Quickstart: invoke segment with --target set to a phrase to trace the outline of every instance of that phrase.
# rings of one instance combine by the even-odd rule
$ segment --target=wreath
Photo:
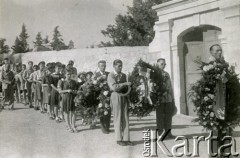
[[[149,65],[151,64],[144,62],[141,58],[135,65],[133,71],[129,75],[129,80],[132,84],[131,87],[131,91],[129,95],[130,104],[129,111],[133,116],[136,116],[140,118],[149,115],[154,109],[155,111],[155,106],[159,104],[162,93],[162,74],[160,69],[155,65]]]
[[[94,85],[95,86],[97,91],[98,91],[98,95],[97,99],[99,100],[99,103],[96,111],[97,115],[99,118],[109,114],[111,109],[110,106],[110,95],[111,95],[109,86],[108,85],[106,79],[107,76],[102,76],[97,79],[93,81]]]
[[[86,81],[79,89],[77,95],[74,100],[77,106],[77,110],[80,115],[84,120],[86,124],[91,124],[95,119],[97,115],[96,113],[96,109],[99,103],[99,101],[97,98],[99,91],[94,84],[92,80],[88,80],[90,81]]]
[[[220,130],[224,133],[228,131],[232,131],[235,127],[239,125],[240,119],[240,85],[238,76],[235,72],[235,67],[228,64],[224,59],[219,60],[213,59],[215,58],[210,58],[210,62],[206,63],[201,61],[200,59],[195,62],[199,65],[200,70],[202,70],[202,78],[192,85],[189,94],[195,107],[195,111],[198,117],[192,121],[197,122],[204,127],[204,129],[211,130]],[[218,115],[214,109],[214,106],[216,106],[216,85],[220,80],[226,80],[226,97],[225,116],[223,120],[215,115]]]

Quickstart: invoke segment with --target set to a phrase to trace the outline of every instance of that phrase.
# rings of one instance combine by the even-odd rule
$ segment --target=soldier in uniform
[[[174,98],[172,86],[170,78],[170,76],[164,69],[166,65],[165,59],[161,58],[157,60],[157,63],[162,72],[163,78],[163,92],[161,98],[160,104],[157,106],[156,110],[156,114],[158,134],[161,135],[164,129],[166,132],[171,129],[172,123],[172,118],[175,112]],[[167,138],[174,138],[174,137],[171,133],[171,131],[170,131],[167,136]]]
[[[96,71],[94,75],[93,76],[93,80],[98,80],[104,78],[102,79],[107,80],[107,78],[108,74],[110,73],[105,71],[106,67],[106,61],[102,60],[101,59],[98,63],[98,64],[99,71],[97,73]],[[103,133],[108,134],[109,132],[110,125],[111,115],[111,111],[110,109],[108,114],[101,117],[100,118],[101,128]]]

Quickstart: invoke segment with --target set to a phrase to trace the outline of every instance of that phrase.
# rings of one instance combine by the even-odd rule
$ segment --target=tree
[[[24,23],[22,26],[22,30],[18,38],[17,36],[14,44],[12,47],[11,47],[13,51],[13,53],[22,53],[29,52],[29,46],[27,42],[27,40],[29,37],[26,31],[26,27]]]
[[[23,52],[19,52],[22,53],[24,53],[29,51],[29,46],[27,42],[27,40],[29,37],[26,31],[26,27],[24,23],[22,26],[22,31],[19,36],[20,43],[22,48]]]
[[[157,15],[155,11],[153,9],[152,11],[152,6],[170,0],[135,0],[133,1],[133,5],[132,7],[128,7],[127,10],[128,10],[126,15],[120,15],[119,13],[115,19],[115,25],[108,25],[106,29],[101,31],[103,35],[112,39],[112,41],[105,42],[101,42],[98,47],[120,46],[147,46],[152,41],[154,36],[154,32],[153,27],[157,19]]]
[[[48,36],[46,36],[43,40],[44,45],[45,44],[48,44],[49,43]]]
[[[6,45],[5,44],[6,39],[2,38],[0,40],[0,54],[6,54],[10,52],[9,47],[10,46]]]
[[[70,40],[68,45],[68,49],[74,49],[74,42],[71,40]]]
[[[21,45],[21,42],[17,36],[14,43],[15,44],[11,47],[13,51],[13,53],[19,53],[23,52]]]
[[[42,46],[43,42],[43,40],[41,36],[41,32],[38,32],[36,36],[36,40],[37,41],[33,42],[35,47],[38,46]]]
[[[54,29],[53,38],[51,44],[51,45],[54,51],[55,50],[63,50],[68,48],[64,43],[63,39],[60,37],[62,36],[58,29],[59,27],[60,26],[56,26]]]

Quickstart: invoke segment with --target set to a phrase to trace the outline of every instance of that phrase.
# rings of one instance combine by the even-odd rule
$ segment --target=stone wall
[[[97,69],[97,62],[100,60],[106,60],[107,62],[107,71],[111,71],[113,70],[112,66],[112,62],[116,59],[121,59],[123,62],[123,72],[127,73],[128,72],[132,71],[133,67],[137,61],[141,58],[146,61],[151,63],[155,62],[158,57],[158,53],[149,53],[148,51],[148,47],[142,46],[138,46],[140,47],[113,47],[103,48],[81,49],[66,50],[58,51],[53,51],[35,52],[31,52],[22,54],[18,54],[14,55],[15,60],[22,61],[22,63],[26,63],[29,61],[33,61],[35,65],[41,61],[45,61],[46,63],[51,62],[56,62],[58,61],[62,63],[67,64],[69,60],[73,60],[75,62],[74,66],[77,67],[78,71],[96,71]]]

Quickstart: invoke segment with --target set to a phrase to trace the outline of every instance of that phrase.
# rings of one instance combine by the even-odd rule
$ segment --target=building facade
[[[170,73],[174,87],[175,102],[179,113],[194,116],[194,107],[188,95],[190,86],[200,78],[200,73],[197,69],[197,64],[193,61],[200,57],[204,61],[208,60],[210,56],[209,49],[212,44],[220,44],[223,49],[223,53],[224,57],[230,64],[234,64],[238,73],[240,72],[240,15],[240,0],[172,0],[172,1],[155,6],[152,8],[157,11],[158,19],[154,26],[155,36],[149,47],[149,53],[157,53],[161,57],[166,59],[167,65],[166,70]]]

